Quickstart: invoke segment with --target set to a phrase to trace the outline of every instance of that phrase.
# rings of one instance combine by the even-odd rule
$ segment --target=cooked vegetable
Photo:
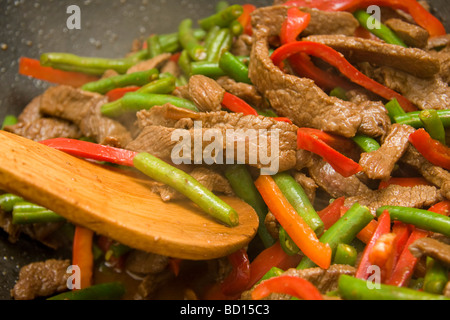
[[[12,212],[12,220],[13,224],[20,225],[26,224],[41,223],[64,222],[65,220],[64,218],[52,211],[45,208],[32,203],[26,202],[19,202],[14,205]]]
[[[181,193],[190,199],[200,207],[203,211],[222,222],[231,227],[239,225],[239,218],[236,211],[193,178],[185,172],[173,167],[161,160],[147,153],[140,153],[135,156],[133,161],[136,168],[153,179],[168,185]]]
[[[415,111],[397,115],[395,115],[395,122],[402,124],[409,125],[417,129],[419,129],[423,127],[423,123],[420,118],[419,116],[421,112],[422,111]],[[447,110],[437,110],[437,113],[444,127],[450,127],[450,109],[445,109]]]
[[[242,82],[244,83],[251,84],[251,81],[248,76],[248,67],[244,64],[235,56],[229,52],[224,52],[221,57],[219,61],[219,67],[230,77],[238,82]]]
[[[14,207],[17,203],[23,202],[25,200],[21,197],[13,194],[7,193],[0,195],[0,209],[4,211],[5,212],[12,212]]]
[[[230,49],[232,44],[232,36],[231,32],[229,28],[223,28],[219,29],[215,37],[209,44],[207,48],[207,58],[206,58],[208,62],[218,63],[222,55]]]
[[[163,50],[158,35],[151,35],[147,40],[147,44],[148,54],[150,58],[153,58],[163,53]]]
[[[335,256],[333,262],[333,264],[341,264],[346,265],[355,266],[358,257],[358,253],[356,249],[353,246],[341,243],[337,246]]]
[[[201,28],[208,31],[215,26],[218,26],[224,28],[229,27],[232,22],[240,17],[244,12],[242,5],[232,5],[219,12],[212,15],[206,18],[202,19],[198,22]]]
[[[397,99],[393,99],[386,104],[385,107],[388,111],[388,113],[392,123],[395,123],[396,121],[396,117],[402,116],[406,114],[406,113],[402,108],[398,102]]]
[[[282,293],[290,295],[298,298],[304,300],[323,300],[322,296],[316,287],[315,287],[308,281],[304,279],[298,277],[286,276],[281,276],[273,278],[264,281],[255,288],[252,294],[252,298],[255,300],[258,300],[268,296],[271,293]]]
[[[247,287],[250,280],[250,261],[247,253],[245,249],[241,249],[235,253],[228,256],[228,258],[233,268],[231,272],[227,277],[222,283],[221,286],[222,292],[226,295],[233,295],[238,294],[244,291]]]
[[[93,242],[94,232],[91,230],[80,226],[76,226],[75,231],[73,243],[72,257],[72,261],[73,265],[78,266],[80,270],[80,288],[75,289],[84,289],[89,287],[92,285],[94,269]]]
[[[353,140],[364,152],[369,153],[377,150],[381,147],[379,143],[374,139],[370,137],[363,135],[356,135],[353,139]]]
[[[190,19],[185,19],[180,23],[179,28],[179,40],[182,46],[187,52],[192,60],[197,61],[201,61],[207,58],[206,50],[200,43],[196,38],[194,34],[194,30],[192,28],[193,21]]]
[[[284,44],[293,42],[297,41],[297,37],[304,31],[309,24],[311,20],[311,16],[309,13],[305,13],[301,11],[297,8],[290,8],[287,13],[287,17],[282,26],[280,37],[281,43]]]
[[[423,290],[426,292],[436,294],[442,294],[449,280],[448,277],[448,270],[438,261],[428,256],[426,260],[426,265],[427,271],[424,279]]]
[[[420,120],[422,121],[425,129],[429,134],[431,138],[440,142],[444,145],[446,144],[446,133],[441,119],[440,119],[436,110],[423,110],[419,115]]]
[[[195,104],[188,100],[181,98],[176,97],[172,95],[166,94],[142,93],[135,93],[127,93],[121,100],[122,108],[128,111],[138,111],[146,109],[147,110],[151,109],[154,106],[161,106],[165,104],[169,103],[177,107],[191,110],[197,112],[198,110]]]
[[[190,63],[189,69],[190,75],[202,75],[215,79],[226,75],[224,71],[220,68],[219,63],[215,62],[201,61],[203,62],[194,62]]]
[[[256,110],[249,105],[243,100],[236,96],[227,92],[225,92],[222,102],[223,107],[233,112],[238,113],[242,113],[245,115],[251,115],[258,116],[258,114]]]
[[[47,300],[119,300],[125,295],[126,291],[124,284],[117,282],[109,283],[100,284],[89,287],[85,289],[66,292],[52,297]]]

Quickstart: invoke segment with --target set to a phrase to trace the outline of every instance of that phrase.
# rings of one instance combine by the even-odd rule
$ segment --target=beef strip
[[[405,48],[397,45],[393,45],[374,40],[338,35],[322,35],[320,36],[312,36],[304,38],[301,40],[315,42],[324,44],[340,52],[350,61],[354,63],[367,62],[380,66],[389,66],[404,71],[421,78],[428,78],[437,74],[440,69],[439,61],[423,50],[415,48]]]
[[[160,273],[165,270],[169,263],[169,258],[167,257],[151,253],[149,253],[137,250],[133,250],[127,255],[126,259],[125,266],[127,270],[134,274],[141,275],[156,274]]]
[[[391,18],[384,22],[390,29],[403,40],[406,45],[410,47],[420,48],[424,48],[428,45],[429,34],[426,30],[421,27],[414,24],[409,23],[397,18]]]
[[[42,96],[40,109],[42,113],[70,121],[77,125],[80,129],[83,135],[89,138],[93,138],[98,144],[109,145],[117,147],[125,147],[131,140],[131,135],[123,125],[116,121],[103,116],[100,111],[102,105],[108,102],[107,98],[99,94],[87,92],[68,86],[59,86],[48,89]]]
[[[435,109],[437,110],[450,108],[450,89],[447,83],[443,81],[439,75],[429,78],[419,78],[414,76],[409,73],[396,69],[384,66],[377,68],[372,67],[367,64],[360,65],[362,71],[371,78],[400,93],[412,102],[420,109],[424,110],[429,109]]]
[[[171,270],[167,270],[157,274],[151,274],[147,275],[139,285],[136,293],[134,299],[137,300],[148,300],[153,298],[157,291],[166,285],[175,278],[174,274]]]
[[[157,56],[151,59],[140,62],[133,66],[127,70],[127,74],[144,71],[150,70],[155,68],[159,68],[162,65],[169,60],[172,55],[169,53],[164,53],[162,54]]]
[[[428,181],[439,188],[441,188],[441,192],[443,196],[450,200],[450,173],[446,170],[440,167],[433,165],[420,154],[411,144],[404,155],[400,161],[416,170]]]
[[[266,100],[262,96],[258,91],[256,87],[245,83],[237,82],[231,78],[227,77],[220,77],[217,81],[219,85],[220,85],[228,92],[242,99],[252,106],[259,109],[266,109],[269,107]]]
[[[440,70],[439,74],[443,80],[444,81],[448,84],[450,84],[450,44],[443,49],[438,51],[433,50],[429,51],[430,55],[431,55],[439,60],[440,64]]]
[[[381,148],[373,152],[361,154],[361,158],[359,162],[367,176],[371,179],[377,179],[386,180],[390,178],[396,164],[406,151],[409,145],[409,137],[415,130],[411,126],[395,124],[390,127],[387,136],[382,144]]]
[[[279,116],[289,117],[296,126],[303,127],[310,127],[352,138],[358,132],[365,133],[371,136],[383,136],[390,122],[385,107],[380,103],[372,104],[361,111],[361,107],[354,104],[328,95],[324,92],[311,80],[286,74],[273,64],[269,55],[268,38],[271,34],[271,30],[267,27],[262,25],[255,25],[254,42],[249,68],[249,76],[253,83],[268,100]],[[253,18],[259,16],[254,14]]]
[[[406,187],[395,185],[391,185],[385,189],[373,191],[347,198],[345,202],[345,207],[350,207],[357,203],[364,206],[367,206],[374,215],[377,209],[383,206],[398,206],[414,208],[423,208],[431,206],[442,200],[442,196],[439,190],[433,186],[422,186]]]
[[[297,182],[301,185],[309,199],[312,204],[314,204],[316,196],[316,192],[318,188],[318,186],[314,180],[305,174],[301,172],[296,171],[292,173],[292,175]]]
[[[303,270],[291,269],[287,270],[283,275],[298,277],[302,278],[310,282],[323,294],[333,291],[338,290],[338,281],[340,276],[343,275],[353,276],[356,272],[355,268],[350,266],[344,265],[333,265],[327,270],[319,268],[315,268]],[[288,300],[292,297],[284,294],[272,294],[265,300]],[[241,297],[242,300],[251,300],[252,289],[244,292]]]
[[[241,34],[233,43],[233,45],[230,51],[233,54],[237,56],[249,56],[251,51],[252,42],[252,38],[251,36],[246,34]]]
[[[223,99],[225,91],[216,81],[208,77],[200,75],[195,75],[190,77],[188,87],[189,91],[189,95],[191,99],[198,107],[200,111],[218,111],[222,109],[221,103]]]
[[[11,291],[11,296],[16,300],[32,300],[39,297],[47,297],[67,290],[67,281],[70,275],[67,271],[67,269],[71,264],[69,260],[56,260],[52,259],[44,262],[33,263],[21,268],[19,276],[19,280]]]
[[[372,190],[360,180],[356,175],[346,178],[341,175],[334,170],[329,163],[317,157],[316,159],[308,168],[309,174],[319,186],[327,192],[332,198],[349,197],[353,197],[362,194],[367,194]]]
[[[81,132],[77,126],[67,121],[55,118],[44,118],[40,112],[41,98],[39,95],[31,101],[25,108],[18,118],[18,123],[14,125],[5,127],[5,131],[7,131],[35,141],[41,141],[54,138],[71,138],[76,139],[81,137]]]
[[[409,248],[410,252],[417,258],[419,259],[423,256],[428,256],[434,259],[439,261],[446,267],[450,267],[450,245],[441,242],[437,240],[426,237],[418,240],[413,243]]]

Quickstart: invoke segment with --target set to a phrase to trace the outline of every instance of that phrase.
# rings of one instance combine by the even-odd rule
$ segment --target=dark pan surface
[[[7,115],[12,114],[17,115],[30,100],[48,87],[47,83],[28,79],[17,74],[18,60],[21,56],[37,58],[43,53],[51,51],[68,52],[86,56],[121,57],[129,51],[133,39],[144,39],[153,33],[164,33],[175,32],[181,20],[188,17],[195,21],[213,13],[217,0],[92,0],[88,1],[70,0],[51,1],[47,0],[22,1],[12,0],[0,0],[0,122]],[[54,252],[24,237],[16,244],[9,243],[5,233],[0,230],[0,300],[10,299],[10,291],[18,277],[18,273],[21,267],[31,262],[42,261],[51,257],[59,258],[70,257],[70,252]],[[68,30],[66,26],[67,15],[66,8],[70,5],[78,5],[81,9],[81,30]],[[450,7],[447,0],[429,0],[438,15],[444,22],[450,32]],[[253,3],[259,6],[271,5],[272,0],[255,0],[237,1],[229,0],[228,3]]]

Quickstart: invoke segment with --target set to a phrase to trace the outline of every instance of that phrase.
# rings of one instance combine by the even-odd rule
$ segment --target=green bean
[[[216,13],[218,13],[222,11],[223,10],[224,10],[229,7],[229,3],[226,1],[219,1],[216,6]]]
[[[417,129],[423,127],[423,123],[420,119],[419,116],[421,112],[422,111],[415,111],[413,112],[407,113],[403,115],[396,116],[395,118],[395,122],[402,124],[409,125]],[[442,123],[446,128],[450,127],[450,109],[446,109],[444,110],[437,110],[437,113]]]
[[[248,204],[253,207],[257,214],[259,219],[258,235],[262,241],[263,245],[267,248],[273,245],[275,241],[268,231],[264,222],[268,211],[268,209],[262,197],[254,185],[254,181],[248,169],[245,165],[240,165],[236,164],[236,165],[227,166],[225,172],[225,176],[229,182],[234,192],[237,196]]]
[[[159,35],[159,44],[160,42],[162,52],[173,53],[183,50],[182,49],[179,39],[179,35],[177,31],[176,33],[165,34]],[[193,32],[195,38],[199,41],[203,40],[206,36],[206,32],[202,29],[194,29]]]
[[[324,230],[324,224],[320,218],[318,214],[311,203],[306,193],[300,184],[289,174],[284,172],[273,176],[273,178],[277,185],[279,187],[283,194],[296,211],[302,218],[311,228],[316,234],[320,235]]]
[[[356,135],[356,136],[351,139],[365,152],[368,153],[378,150],[381,147],[379,143],[374,139],[370,137],[363,135]]]
[[[126,254],[132,250],[133,249],[129,247],[120,243],[113,243],[110,247],[108,251],[116,258],[119,258]]]
[[[231,47],[232,43],[232,38],[230,29],[226,28],[222,28],[218,33],[215,39],[211,42],[207,48],[207,62],[219,62],[220,58],[224,52],[228,51]]]
[[[244,28],[242,24],[237,20],[236,20],[232,22],[229,27],[230,30],[232,35],[236,37],[237,37],[243,34],[244,30]]]
[[[125,74],[128,69],[144,58],[148,51],[144,50],[128,58],[116,59],[95,58],[78,56],[73,54],[65,53],[46,53],[41,56],[40,60],[42,65],[64,70],[69,71],[76,71],[96,75],[102,75],[107,70],[111,69],[116,71],[121,74]]]
[[[450,299],[443,296],[418,291],[407,288],[380,284],[378,289],[374,284],[369,285],[370,282],[345,275],[341,275],[338,282],[338,286],[340,295],[344,300],[450,300]]]
[[[183,50],[180,55],[178,62],[178,64],[180,68],[183,72],[185,76],[190,77],[192,72],[192,62],[188,52],[186,51],[188,50]]]
[[[166,77],[152,82],[142,87],[136,91],[136,93],[157,94],[168,94],[172,93],[175,88],[175,83],[176,79],[172,76],[173,77]],[[111,102],[106,104],[101,107],[101,113],[105,116],[112,117],[116,117],[121,115],[130,111],[126,108],[124,106],[121,99]],[[137,111],[134,108],[133,111]]]
[[[179,40],[181,44],[182,48],[184,48],[188,53],[191,59],[195,61],[202,61],[206,59],[207,55],[206,50],[194,36],[194,32],[192,28],[193,23],[191,19],[185,19],[180,23],[179,28]]]
[[[90,287],[83,289],[79,290],[75,290],[67,292],[48,298],[48,300],[112,300],[119,300],[125,295],[126,291],[125,287],[122,283],[118,282],[112,282],[114,283],[109,283],[94,285]]]
[[[154,68],[149,70],[131,73],[130,74],[114,76],[97,81],[88,83],[82,86],[82,90],[96,93],[105,94],[110,91],[117,88],[123,88],[129,86],[142,86],[147,84],[152,81],[157,79],[159,75],[158,69]]]
[[[428,256],[426,262],[427,269],[424,280],[423,289],[426,292],[436,294],[442,294],[446,285],[449,281],[448,276],[448,270],[438,261]]]
[[[239,225],[239,217],[236,211],[230,206],[205,187],[191,176],[186,173],[147,153],[139,153],[133,160],[135,167],[143,173],[155,180],[165,184],[173,188],[197,204],[201,209],[212,217],[222,222],[228,226],[233,227]]]
[[[335,258],[334,256],[333,264],[339,264],[346,265],[355,266],[357,261],[358,255],[357,250],[353,247],[349,245],[341,243],[337,246],[336,251]]]
[[[166,94],[139,93],[128,93],[124,95],[121,101],[124,110],[133,111],[148,110],[155,106],[161,106],[169,103],[177,107],[187,109],[197,112],[199,111],[195,104],[188,100],[170,95]]]
[[[159,36],[157,35],[153,35],[148,38],[147,43],[148,54],[150,58],[153,58],[163,53],[160,41],[159,40]]]
[[[2,123],[1,130],[4,130],[6,126],[10,126],[14,125],[18,123],[18,120],[16,116],[12,115],[7,115],[4,119]]]
[[[374,17],[363,10],[358,10],[354,12],[355,18],[359,21],[361,26],[378,37],[383,40],[387,43],[401,46],[406,48],[408,47],[403,40],[398,37],[391,29],[377,20],[376,21],[379,26],[374,28],[369,26],[371,19],[374,19]]]
[[[226,75],[224,71],[220,68],[219,64],[214,62],[194,62],[189,66],[191,67],[190,71],[191,75],[202,75],[215,79]]]
[[[330,96],[336,97],[342,100],[347,101],[348,101],[347,93],[346,90],[340,87],[337,87],[330,91]]]
[[[277,277],[282,275],[285,271],[279,268],[275,267],[273,267],[256,283],[259,284],[264,281],[273,278]]]
[[[393,99],[386,104],[385,107],[387,110],[392,123],[395,123],[395,117],[400,116],[406,114],[406,113],[403,109],[399,103],[397,99]]]
[[[24,201],[24,199],[23,198],[13,194],[12,194],[7,193],[0,196],[0,207],[2,211],[7,212],[12,212],[16,204]]]
[[[379,216],[386,210],[390,212],[391,219],[400,221],[409,224],[411,224],[421,229],[434,232],[443,234],[450,237],[450,218],[446,216],[439,214],[426,210],[421,209],[411,208],[396,206],[384,206],[379,208],[376,212],[377,216]]]
[[[62,222],[66,220],[59,215],[52,211],[40,206],[27,202],[20,202],[15,204],[12,213],[12,223],[17,225],[20,224],[46,223],[57,222]]]
[[[233,5],[226,8],[221,11],[214,14],[198,21],[200,27],[208,32],[212,27],[217,26],[224,28],[228,27],[232,22],[237,19],[242,15],[244,11],[242,5]]]
[[[208,49],[215,40],[216,39],[221,28],[217,26],[215,26],[212,28],[207,33],[207,35],[204,42],[204,46],[208,51]]]
[[[328,243],[332,250],[334,257],[338,244],[350,244],[355,238],[358,233],[363,229],[373,220],[373,216],[368,208],[357,203],[355,203],[345,215],[340,219],[319,238],[322,243]],[[309,269],[317,266],[310,260],[306,257],[304,257],[297,268],[300,269]]]
[[[441,120],[438,115],[437,110],[425,110],[419,113],[419,117],[423,124],[425,129],[430,135],[434,139],[439,141],[445,145],[446,143],[446,134],[445,129]]]
[[[249,71],[247,66],[243,63],[235,56],[229,52],[224,52],[219,60],[219,67],[231,78],[238,82],[250,84],[252,83],[249,77]]]
[[[279,241],[282,248],[285,253],[291,256],[293,256],[299,253],[300,253],[300,249],[298,247],[286,231],[281,225],[279,228]]]
[[[257,111],[259,115],[261,115],[267,117],[278,117],[278,114],[274,111],[276,110],[270,109],[260,110],[258,109]]]

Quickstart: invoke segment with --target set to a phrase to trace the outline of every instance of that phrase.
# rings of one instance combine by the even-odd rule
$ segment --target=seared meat
[[[157,274],[162,272],[168,266],[169,262],[169,258],[167,257],[151,253],[149,253],[137,250],[133,250],[127,255],[126,262],[126,269],[135,274],[140,275]]]
[[[189,83],[188,87],[190,99],[197,105],[200,111],[218,111],[222,108],[221,104],[225,91],[217,82],[210,78],[200,75],[194,75],[189,79]]]
[[[431,55],[439,60],[440,64],[440,70],[439,74],[442,78],[447,84],[450,84],[450,44],[443,49],[438,51],[433,50],[429,51],[430,55]]]
[[[101,115],[100,110],[101,106],[107,102],[107,98],[101,95],[84,91],[68,86],[58,86],[48,89],[42,96],[40,109],[42,113],[67,120],[76,124],[80,129],[84,136],[95,139],[100,144],[109,145],[117,147],[125,147],[131,140],[131,135],[123,125],[116,121]]]
[[[428,238],[421,238],[413,243],[409,248],[410,252],[417,258],[420,259],[423,255],[428,256],[432,258],[441,262],[445,267],[450,267],[450,245],[444,243],[434,239]]]
[[[269,101],[271,105],[277,112],[279,116],[289,117],[298,127],[311,127],[348,137],[354,136],[358,131],[373,136],[383,136],[390,122],[385,109],[381,103],[371,104],[363,110],[357,105],[328,95],[324,92],[311,80],[286,74],[272,63],[269,55],[268,38],[272,33],[267,26],[257,25],[254,36],[254,43],[249,68],[249,76],[252,81]]]
[[[421,48],[425,48],[427,45],[429,37],[429,33],[424,29],[414,24],[409,23],[397,18],[392,18],[384,22],[389,28],[395,32],[395,34],[401,38],[407,46],[412,47]]]
[[[70,260],[52,260],[54,259],[43,262],[33,263],[24,267],[20,270],[19,279],[11,292],[12,297],[17,300],[32,300],[39,297],[47,297],[67,290],[67,281],[70,275],[67,270],[70,265]]]
[[[152,299],[159,289],[160,289],[164,286],[175,277],[173,272],[169,270],[164,271],[158,274],[150,274],[146,276],[138,287],[137,292],[134,298],[136,300],[145,300]]]
[[[229,77],[220,77],[217,81],[226,91],[242,99],[252,106],[256,108],[263,109],[267,109],[268,107],[267,103],[264,98],[260,94],[255,86],[244,83],[237,82]]]
[[[373,191],[347,198],[345,202],[345,207],[350,207],[357,203],[361,205],[367,206],[374,215],[377,209],[383,206],[398,206],[414,208],[422,208],[429,207],[442,200],[442,196],[439,190],[433,186],[424,186],[404,187],[396,185],[391,185],[385,189]]]
[[[366,175],[371,179],[378,179],[385,180],[389,179],[397,161],[404,155],[409,145],[409,136],[414,132],[414,128],[410,127],[410,126],[394,124],[391,127],[385,140],[380,149],[376,151],[368,153],[364,153],[361,155],[360,164],[363,168]]]
[[[169,53],[164,53],[162,54],[157,56],[151,59],[144,61],[140,62],[134,66],[132,66],[129,70],[128,68],[127,74],[144,71],[150,70],[155,68],[159,68],[162,65],[169,60],[172,55]]]
[[[314,203],[315,199],[316,193],[318,186],[314,180],[305,174],[297,171],[292,173],[293,176],[296,181],[301,185],[308,197],[311,203]]]

